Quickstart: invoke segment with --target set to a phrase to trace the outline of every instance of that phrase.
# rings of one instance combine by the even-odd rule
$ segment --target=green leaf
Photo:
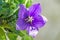
[[[31,36],[27,35],[26,35],[21,39],[24,40],[33,40],[33,38]]]
[[[21,37],[26,36],[24,35],[28,35],[26,31],[27,30],[21,30],[19,34]]]
[[[27,9],[30,5],[31,7],[32,1],[33,0],[28,0],[28,1],[26,4]]]
[[[10,40],[16,40],[18,35],[14,34],[16,33],[10,33],[10,31],[7,35]]]
[[[25,2],[25,0],[19,0],[20,4],[26,3]]]
[[[27,34],[28,33],[24,30],[22,30],[18,31],[20,30],[16,30],[16,25],[11,23],[12,24],[5,24],[4,27],[6,31],[14,33],[22,37],[23,36]],[[15,25],[15,26],[14,27],[14,25]]]
[[[2,28],[0,28],[0,40],[6,40],[5,32],[4,32]],[[1,26],[0,25],[0,27],[1,27]]]

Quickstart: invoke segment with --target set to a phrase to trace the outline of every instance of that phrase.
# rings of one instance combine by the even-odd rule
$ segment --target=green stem
[[[11,13],[12,14],[7,17],[9,17],[13,15],[19,8],[19,6]]]

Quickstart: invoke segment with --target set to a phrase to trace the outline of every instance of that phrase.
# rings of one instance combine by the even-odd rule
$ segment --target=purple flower
[[[28,34],[33,37],[35,37],[37,35],[39,28],[43,27],[47,21],[47,19],[43,16],[41,14],[42,8],[41,10],[41,6],[38,2],[38,4],[35,4],[30,7],[29,6],[29,10],[28,8],[27,10],[25,6],[21,4],[19,7],[21,7],[19,9],[18,18],[16,24],[16,30],[27,30]]]

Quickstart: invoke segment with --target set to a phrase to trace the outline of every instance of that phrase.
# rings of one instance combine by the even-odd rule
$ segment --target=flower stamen
[[[30,17],[30,16],[24,20],[28,21],[26,22],[31,22],[32,24],[33,19],[34,21],[33,17]]]

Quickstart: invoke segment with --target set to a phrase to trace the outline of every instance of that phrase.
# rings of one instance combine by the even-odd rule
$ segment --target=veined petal
[[[40,14],[42,10],[41,11],[41,6],[38,2],[38,4],[35,4],[30,7],[29,8],[29,14],[33,16],[36,15],[40,15]]]
[[[25,30],[28,26],[28,24],[22,19],[18,18],[18,19],[16,23],[16,30]]]
[[[19,8],[18,17],[20,18],[24,18],[28,16],[27,11],[27,10],[24,5],[20,4]]]
[[[46,18],[40,15],[36,16],[35,15],[33,22],[32,21],[33,26],[40,28],[44,26],[47,21]]]
[[[35,27],[29,27],[28,30],[29,35],[33,37],[35,37],[38,33],[38,29]]]

